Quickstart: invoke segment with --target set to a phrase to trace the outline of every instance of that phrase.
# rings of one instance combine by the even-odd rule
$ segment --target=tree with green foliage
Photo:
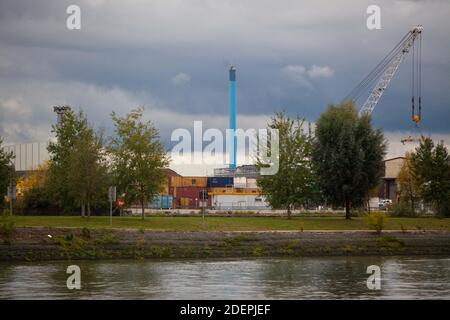
[[[398,204],[399,208],[409,207],[410,215],[415,216],[415,209],[416,205],[420,199],[419,190],[412,171],[412,163],[411,154],[407,153],[404,161],[397,177],[397,186]]]
[[[261,175],[257,181],[262,193],[273,208],[280,208],[286,210],[288,219],[290,219],[292,209],[306,206],[318,198],[318,190],[311,162],[312,140],[310,132],[305,132],[304,127],[304,120],[300,118],[292,119],[283,112],[277,112],[269,124],[269,129],[277,129],[279,140],[279,165],[278,172],[273,175]],[[264,162],[257,158],[257,163],[259,167],[264,166]]]
[[[75,113],[73,110],[69,109],[62,114],[60,123],[51,127],[56,136],[56,140],[50,142],[47,148],[50,156],[47,178],[47,183],[46,188],[49,194],[51,201],[65,212],[73,212],[76,208],[76,201],[73,196],[72,188],[69,182],[68,168],[70,168],[72,151],[80,136],[80,134],[88,129],[87,121],[82,111]]]
[[[87,124],[78,135],[69,156],[69,166],[67,169],[67,182],[70,187],[70,194],[81,208],[81,215],[83,218],[86,214],[89,218],[91,214],[91,207],[106,198],[108,183],[109,185],[106,162],[106,155],[103,146],[103,136],[101,132],[95,132],[93,128]],[[86,117],[83,121],[87,122]]]
[[[164,168],[168,166],[169,160],[167,155],[160,141],[159,132],[150,121],[145,122],[142,120],[143,114],[143,107],[132,111],[124,117],[120,117],[113,111],[112,118],[115,125],[115,135],[111,140],[109,147],[111,158],[114,178],[115,178],[118,191],[125,194],[125,201],[128,203],[139,202],[142,209],[142,219],[144,219],[144,214],[145,204],[161,191],[165,177]]]
[[[372,127],[369,115],[358,116],[352,101],[336,106],[330,105],[326,111],[321,114],[316,124],[314,145],[312,158],[318,175],[318,179],[321,190],[327,202],[332,205],[345,207],[346,219],[350,219],[350,212],[352,208],[360,207],[365,202],[370,191],[378,184],[383,172],[383,161],[386,151],[386,143],[381,130],[377,130]]]
[[[0,137],[0,195],[1,199],[0,204],[2,204],[5,196],[7,192],[7,188],[13,180],[15,170],[12,161],[14,159],[14,155],[10,152],[5,151],[2,145],[4,140]]]
[[[421,195],[424,200],[432,203],[438,215],[445,216],[450,216],[450,156],[448,151],[443,142],[439,142],[436,146],[430,138],[424,138],[412,154],[411,158],[412,170]]]

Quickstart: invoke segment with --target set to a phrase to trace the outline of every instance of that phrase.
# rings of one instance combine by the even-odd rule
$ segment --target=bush
[[[82,230],[82,237],[85,239],[91,239],[91,233],[89,229],[85,227]]]
[[[12,237],[15,231],[15,226],[14,221],[10,218],[4,213],[1,220],[0,227],[0,236],[3,241],[4,244],[11,244]]]
[[[412,212],[411,207],[411,206],[408,202],[404,201],[400,201],[396,204],[390,205],[388,209],[390,215],[397,217],[415,217],[417,216],[417,212]]]
[[[366,220],[367,224],[370,229],[374,229],[377,233],[381,233],[385,225],[385,222],[387,218],[386,214],[381,212],[372,212],[366,215]]]

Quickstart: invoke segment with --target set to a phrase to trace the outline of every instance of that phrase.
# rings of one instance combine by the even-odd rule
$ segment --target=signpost
[[[201,190],[199,193],[199,198],[201,202],[202,210],[202,218],[204,221],[205,216],[205,212],[206,204],[208,199],[208,195],[207,190]]]
[[[112,226],[112,220],[113,206],[113,202],[117,201],[116,200],[116,186],[110,186],[108,190],[108,197],[110,204],[110,226]]]
[[[8,186],[7,192],[9,201],[10,203],[10,216],[12,216],[13,212],[13,199],[17,198],[16,197],[16,188],[15,186],[11,184],[12,185]]]
[[[123,216],[123,208],[125,205],[125,201],[123,197],[119,197],[116,202],[117,207],[120,209],[120,216]]]

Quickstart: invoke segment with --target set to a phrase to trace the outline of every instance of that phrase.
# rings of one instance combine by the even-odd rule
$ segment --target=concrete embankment
[[[366,231],[336,232],[225,232],[191,232],[147,231],[132,229],[90,229],[68,228],[39,228],[18,228],[7,237],[3,237],[0,247],[0,261],[25,261],[81,259],[124,259],[199,258],[227,258],[236,257],[325,256],[366,255],[445,255],[450,256],[450,232],[435,231],[417,232],[390,232],[379,234]]]

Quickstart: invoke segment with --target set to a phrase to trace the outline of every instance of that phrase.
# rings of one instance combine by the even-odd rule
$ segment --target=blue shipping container
[[[207,187],[212,188],[219,187],[232,187],[233,185],[233,177],[208,177],[207,180]]]
[[[171,195],[159,195],[155,196],[150,204],[149,203],[149,208],[154,209],[172,209],[173,207],[173,196]]]

